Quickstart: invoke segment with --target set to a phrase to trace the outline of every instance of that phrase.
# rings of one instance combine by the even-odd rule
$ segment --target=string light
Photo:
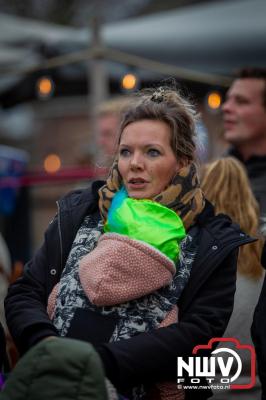
[[[51,173],[56,173],[61,167],[61,161],[60,157],[56,154],[51,154],[47,155],[44,161],[44,170],[48,173],[53,174]]]
[[[222,99],[221,94],[219,92],[215,91],[214,92],[210,92],[208,95],[207,100],[208,107],[212,110],[217,110],[221,107]]]
[[[36,88],[38,97],[44,99],[51,97],[54,91],[54,84],[53,80],[49,77],[48,76],[44,76],[40,78],[39,78],[36,84]]]
[[[131,73],[128,73],[123,76],[121,83],[122,88],[125,90],[132,90],[136,88],[138,80],[137,81],[137,76]]]

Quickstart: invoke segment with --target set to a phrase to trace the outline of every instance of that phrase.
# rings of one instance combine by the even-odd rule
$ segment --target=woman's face
[[[154,120],[141,120],[130,124],[122,132],[119,148],[118,168],[129,196],[138,199],[146,198],[150,199],[162,192],[170,183],[172,179],[182,166],[182,162],[178,162],[172,149],[170,143],[170,137],[171,133],[170,128],[165,122]]]

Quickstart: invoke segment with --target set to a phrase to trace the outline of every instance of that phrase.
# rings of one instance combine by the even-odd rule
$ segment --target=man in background
[[[129,96],[121,96],[106,101],[100,105],[97,111],[97,124],[98,130],[97,145],[99,149],[99,158],[101,166],[108,167],[112,164],[117,144],[119,127],[122,113],[126,110],[132,100]]]
[[[260,207],[262,232],[266,235],[266,69],[260,68],[248,68],[240,71],[239,75],[233,82],[227,94],[225,102],[223,106],[224,134],[225,140],[231,144],[230,154],[242,161],[246,168],[251,184],[254,193]]]
[[[266,69],[258,68],[249,68],[241,70],[238,76],[233,82],[227,94],[226,100],[223,106],[224,132],[225,140],[229,142],[232,146],[229,153],[239,159],[245,165],[255,197],[256,197],[260,207],[261,221],[261,230],[266,238]],[[251,331],[252,337],[256,350],[258,366],[258,372],[262,386],[262,400],[266,400],[266,277],[263,286],[257,306],[255,310]],[[261,262],[264,268],[266,268],[266,246],[265,244]]]

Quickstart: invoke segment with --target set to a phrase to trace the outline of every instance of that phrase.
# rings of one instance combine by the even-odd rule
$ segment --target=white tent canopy
[[[225,75],[242,66],[251,65],[266,66],[266,0],[224,0],[213,2],[203,3],[159,13],[121,21],[103,26],[102,33],[104,45],[108,48],[116,49],[135,55],[197,72]],[[59,53],[74,52],[89,47],[90,35],[88,28],[68,28],[7,15],[0,14],[0,89],[6,86],[9,68],[18,70],[27,66],[38,66],[42,61],[38,49],[38,44],[52,45],[57,48]],[[118,72],[116,65],[110,62],[109,67],[109,75],[116,76]]]
[[[103,32],[107,46],[118,48],[131,53],[162,61],[182,67],[203,71],[222,73],[230,73],[232,69],[240,67],[246,64],[266,65],[266,0],[232,0],[209,3],[205,3],[157,14],[134,19],[107,26]]]

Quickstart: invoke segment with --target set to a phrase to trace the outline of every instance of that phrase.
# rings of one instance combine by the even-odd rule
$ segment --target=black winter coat
[[[263,284],[258,303],[255,309],[251,331],[252,339],[254,343],[256,351],[258,368],[258,373],[262,386],[262,400],[266,400],[266,276],[265,276]],[[262,265],[266,270],[266,242],[264,245],[261,261]]]
[[[129,339],[118,342],[102,344],[97,349],[102,359],[107,375],[120,391],[139,384],[171,379],[176,380],[176,368],[177,356],[191,356],[194,346],[207,343],[212,338],[219,337],[223,335],[232,311],[235,287],[238,247],[252,241],[247,235],[240,231],[239,227],[231,222],[230,218],[224,215],[214,216],[212,205],[208,203],[196,221],[200,228],[199,249],[194,262],[189,280],[178,302],[179,312],[179,322],[164,328],[141,334]],[[95,182],[90,189],[72,192],[58,202],[58,213],[46,231],[44,243],[31,261],[26,264],[23,276],[16,281],[10,288],[5,302],[7,323],[15,342],[22,353],[46,336],[57,335],[56,329],[49,319],[46,311],[47,299],[53,287],[59,280],[74,238],[85,216],[91,214],[99,219],[98,200],[98,189],[104,182]],[[197,390],[194,397],[198,399],[210,397],[205,389],[202,394]],[[193,391],[185,398],[194,398]]]
[[[51,340],[42,341],[31,349],[25,356],[20,359],[6,381],[3,389],[0,394],[1,400],[98,400],[108,400],[106,390],[103,370],[100,359],[93,347],[88,344],[78,340],[62,338],[55,338]]]

